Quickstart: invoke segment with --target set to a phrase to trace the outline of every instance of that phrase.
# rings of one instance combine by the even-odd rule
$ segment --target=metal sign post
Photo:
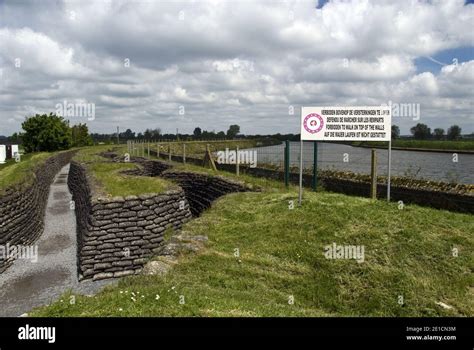
[[[303,183],[303,140],[301,136],[300,145],[300,164],[299,169],[300,167],[299,180],[299,198],[298,203],[300,207],[302,203]]]
[[[318,173],[317,175],[318,151],[318,143],[316,140],[313,144],[313,170],[312,187],[313,191],[316,191],[317,189],[317,181],[318,183],[317,177]]]

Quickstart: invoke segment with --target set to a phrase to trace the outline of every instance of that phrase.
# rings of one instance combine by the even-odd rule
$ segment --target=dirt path
[[[112,280],[78,282],[77,275],[76,250],[76,220],[74,210],[70,209],[70,202],[72,198],[67,185],[67,178],[69,170],[68,164],[57,174],[50,189],[45,218],[45,226],[43,234],[36,243],[34,249],[37,249],[37,262],[32,259],[17,259],[12,266],[0,275],[0,316],[19,316],[36,307],[48,304],[56,299],[66,291],[71,290],[76,293],[87,294],[93,294],[102,288],[105,284],[116,283]]]

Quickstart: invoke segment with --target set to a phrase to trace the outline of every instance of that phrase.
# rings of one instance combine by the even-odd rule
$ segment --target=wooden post
[[[290,144],[289,140],[286,140],[285,142],[284,157],[284,174],[285,186],[288,187],[289,185],[289,180],[290,156]]]
[[[236,150],[236,175],[238,176],[240,175],[240,171],[239,167],[240,169],[239,154],[239,148],[237,145]]]
[[[372,148],[371,153],[371,184],[370,195],[371,199],[376,199],[377,197],[377,159],[376,150]]]
[[[157,159],[159,159],[160,151],[160,146],[158,142],[157,147]]]
[[[183,164],[186,164],[186,145],[187,144],[183,143]]]
[[[148,158],[150,158],[150,144],[148,141]]]
[[[171,154],[171,141],[169,144],[168,151],[169,161],[173,160],[172,159]]]
[[[207,167],[208,163],[212,170],[217,171],[217,169],[213,159],[212,156],[210,149],[209,144],[206,144],[206,151],[205,156],[203,161],[203,165]]]

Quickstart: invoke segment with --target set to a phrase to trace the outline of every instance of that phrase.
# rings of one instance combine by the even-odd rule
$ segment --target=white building
[[[6,161],[6,146],[4,145],[0,145],[0,164],[4,164]]]

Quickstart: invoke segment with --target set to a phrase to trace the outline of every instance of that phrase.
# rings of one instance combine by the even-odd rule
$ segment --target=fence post
[[[157,159],[159,159],[160,147],[159,143],[157,143]]]
[[[237,145],[236,150],[236,175],[239,176],[240,174],[240,169],[239,152],[239,148]]]
[[[313,170],[312,187],[313,191],[316,191],[317,187],[317,160],[318,144],[316,140],[314,143],[313,149],[314,153],[313,158]]]
[[[289,140],[286,140],[285,142],[284,157],[284,176],[285,186],[288,187],[289,185],[289,172],[290,164],[290,144]]]
[[[183,164],[186,164],[186,145],[187,144],[183,143]]]
[[[173,160],[172,159],[171,154],[171,143],[169,143],[168,152],[169,161]]]
[[[206,144],[206,151],[205,156],[203,160],[203,165],[206,166],[207,164],[215,171],[217,171],[217,168],[212,157],[212,155],[210,149],[210,145],[208,144]]]
[[[371,153],[371,184],[370,195],[371,199],[376,199],[377,197],[377,159],[376,150],[372,148]]]
[[[148,142],[148,160],[150,157],[150,142]]]

